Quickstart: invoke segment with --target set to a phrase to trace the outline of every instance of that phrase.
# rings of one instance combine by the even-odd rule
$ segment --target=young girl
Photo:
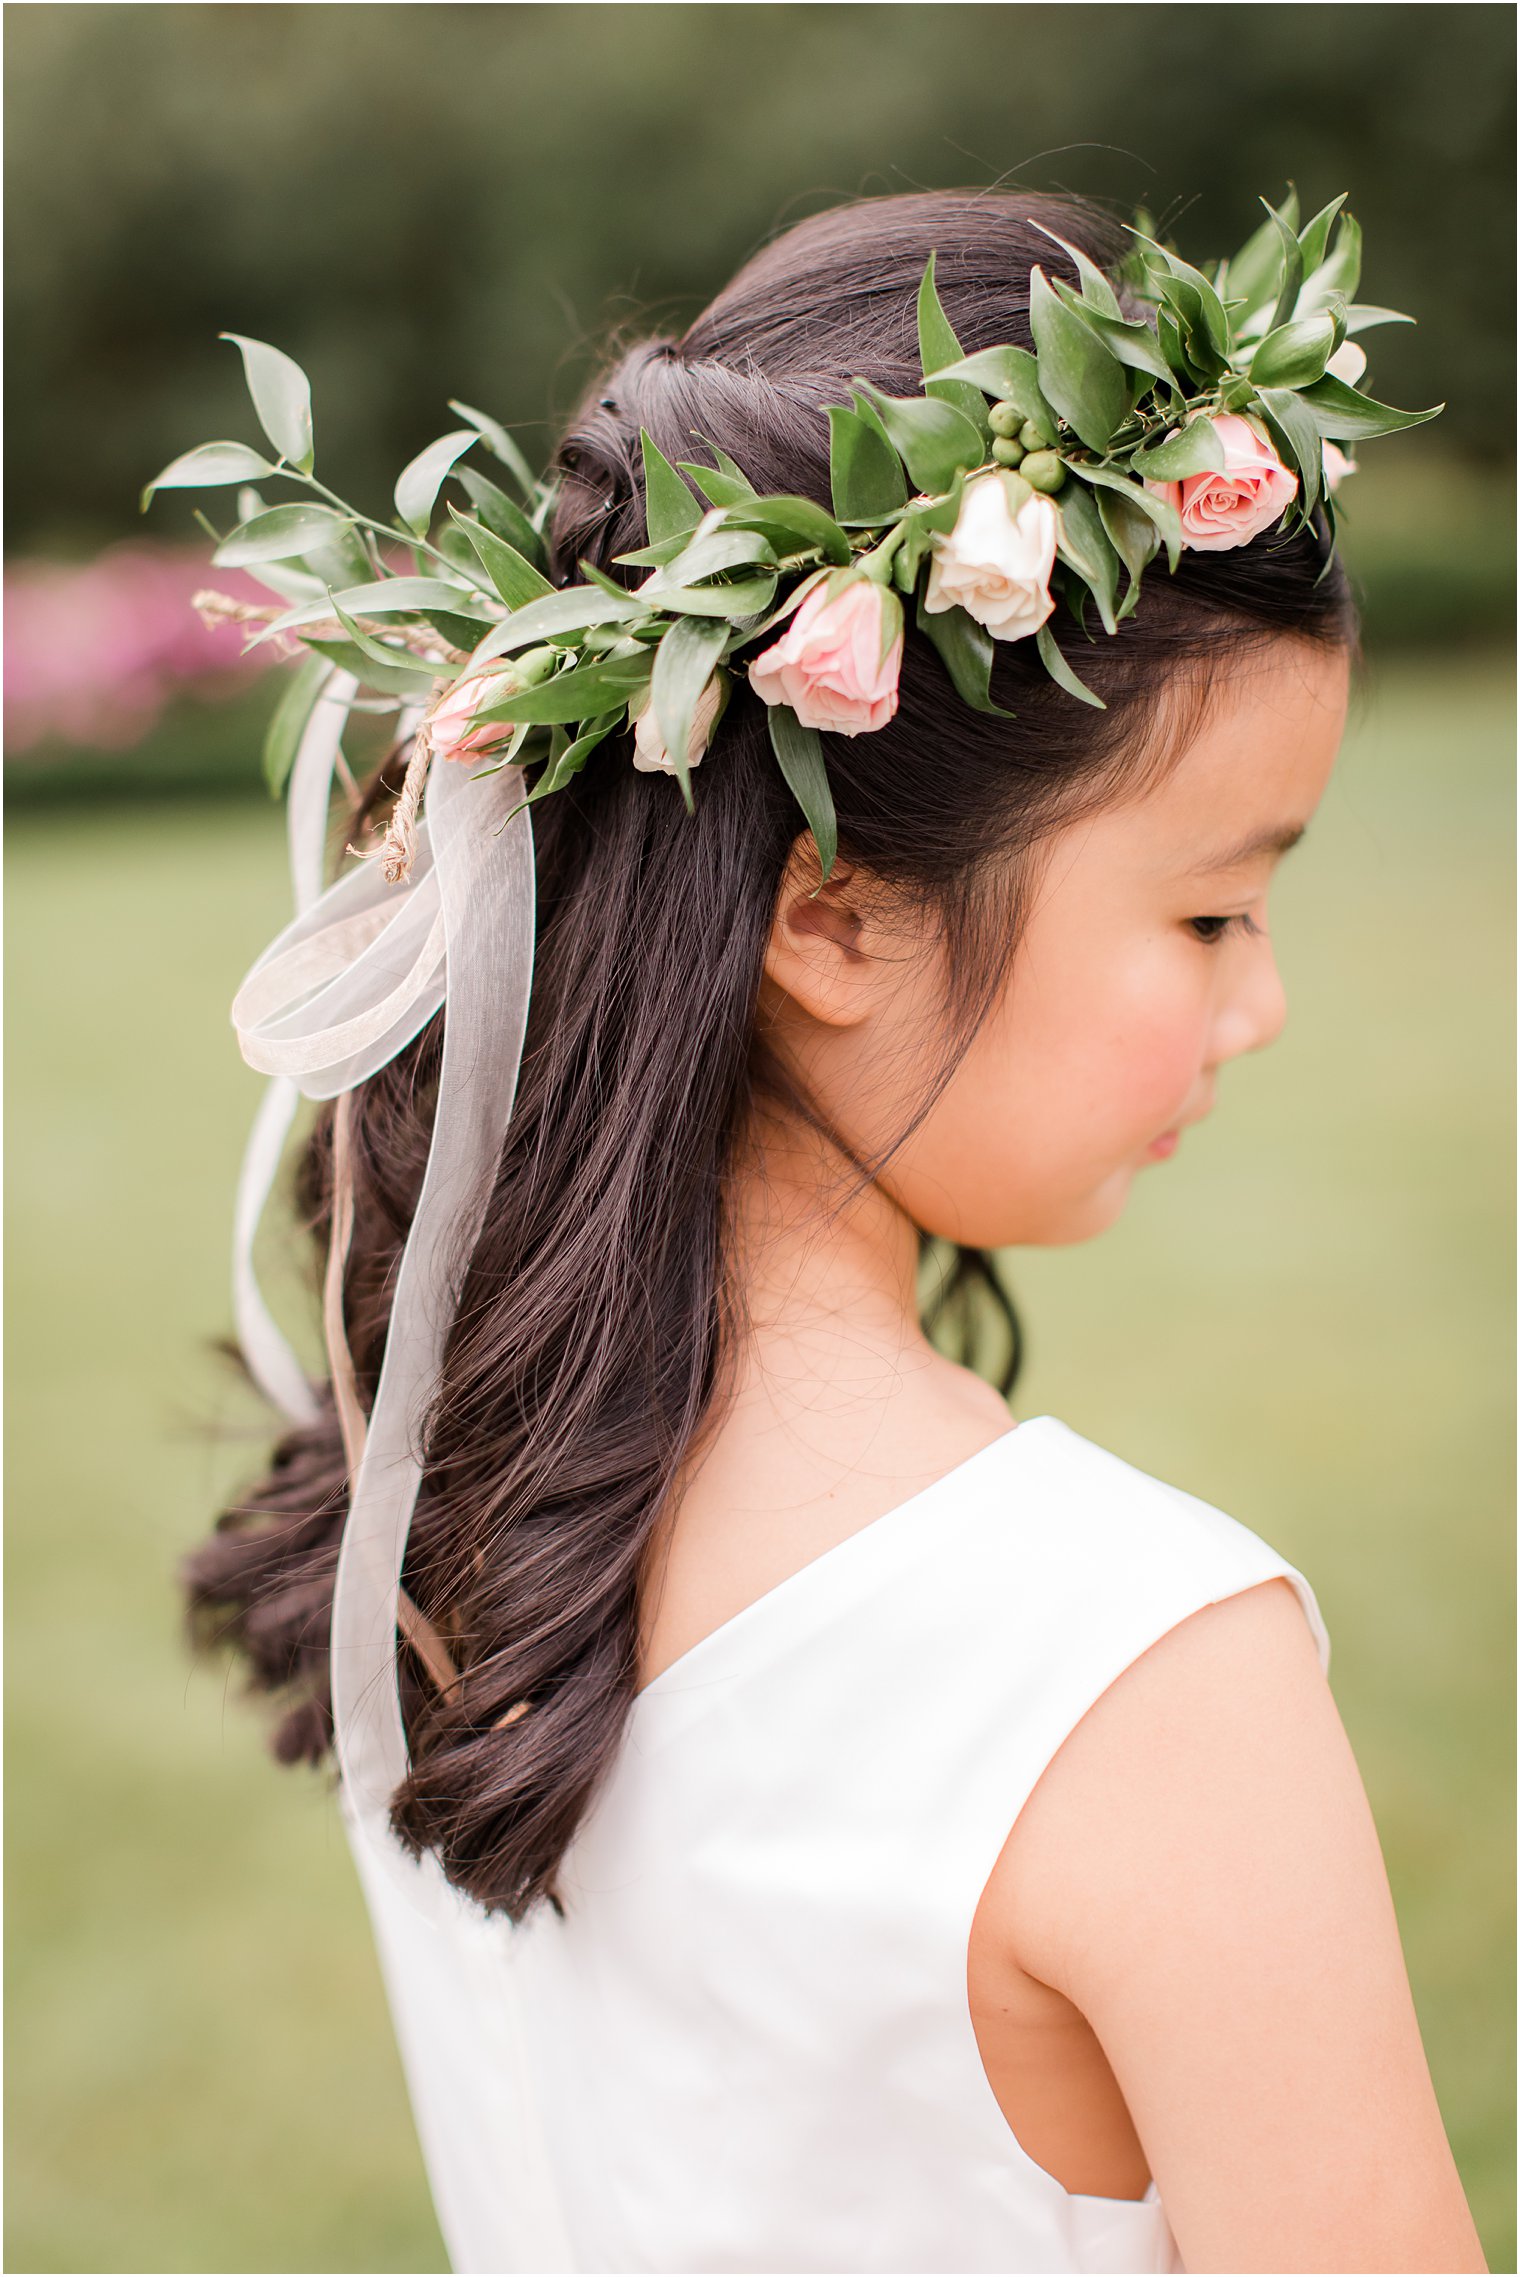
[[[1324,511],[1283,519],[1310,478],[1273,447],[1278,429],[1220,412],[1229,465],[1146,493],[1179,513],[1186,543],[1086,640],[1053,616],[1041,531],[1080,556],[1076,508],[1047,508],[1082,453],[1063,406],[1047,434],[994,407],[993,467],[1028,469],[1003,544],[977,555],[966,520],[928,532],[919,578],[822,585],[731,672],[728,706],[690,709],[689,809],[643,710],[533,808],[537,934],[523,1068],[427,1419],[425,1470],[402,1577],[409,1768],[392,1825],[469,1902],[456,1921],[429,1927],[358,1852],[441,2220],[455,2267],[587,2271],[1481,2270],[1485,2265],[1433,2097],[1368,1800],[1326,1682],[1328,1637],[1309,1581],[1243,1525],[1042,1415],[1014,1421],[1017,1333],[990,1254],[1091,1239],[1121,1214],[1134,1181],[1227,1097],[1230,1064],[1271,1044],[1285,1017],[1267,921],[1275,865],[1313,822],[1341,737],[1355,625]],[[841,507],[828,406],[897,445],[921,388],[922,278],[958,343],[1029,348],[1049,277],[1080,286],[1096,317],[1130,240],[1073,202],[1008,195],[890,197],[820,214],[760,252],[681,338],[636,346],[594,387],[556,454],[548,583],[640,580],[645,547],[694,457],[767,497]],[[275,1749],[286,1762],[324,1756],[332,1737],[327,1633],[357,1427],[328,1394],[189,1566],[193,1604],[247,1652],[255,1682],[298,1692]],[[316,1229],[358,1410],[371,1411],[440,1092],[443,1014],[322,1113],[303,1160],[300,1206]],[[997,1386],[944,1354],[953,1329],[983,1343],[996,1307],[1014,1362]],[[951,613],[991,631],[990,690],[945,646]],[[823,731],[828,807],[771,709]],[[433,713],[434,761],[470,755]],[[1035,328],[1041,384],[1057,390],[1059,358]]]

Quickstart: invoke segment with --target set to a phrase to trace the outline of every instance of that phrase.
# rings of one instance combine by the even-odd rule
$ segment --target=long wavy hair
[[[765,1052],[754,1023],[763,956],[800,816],[771,756],[762,708],[741,685],[694,781],[694,816],[669,778],[634,770],[629,736],[611,739],[572,785],[534,809],[540,932],[518,1098],[425,1435],[426,1470],[402,1576],[405,1592],[447,1642],[460,1682],[444,1692],[408,1646],[399,1663],[412,1770],[391,1803],[395,1832],[484,1905],[518,1919],[554,1892],[556,1867],[616,1752],[635,1690],[638,1589],[646,1548],[704,1432],[717,1425],[741,1327],[725,1198],[740,1138],[762,1101],[822,1122]],[[997,996],[1018,941],[1034,852],[1055,828],[1144,787],[1183,745],[1189,712],[1248,649],[1276,638],[1351,644],[1356,636],[1346,585],[1319,529],[1152,567],[1135,617],[1091,643],[1068,621],[1058,635],[1108,709],[1078,705],[1017,642],[998,646],[992,693],[1016,724],[974,712],[955,696],[935,652],[909,627],[896,719],[879,733],[824,739],[842,852],[931,922],[948,977],[934,1097]],[[764,247],[683,334],[628,346],[586,396],[555,453],[554,574],[566,582],[584,558],[605,570],[645,539],[640,428],[673,460],[725,448],[761,490],[829,500],[827,408],[858,374],[892,395],[918,390],[914,293],[931,251],[945,312],[967,346],[1028,341],[1029,269],[1069,273],[1042,223],[1112,271],[1126,240],[1106,214],[1073,200],[997,193],[927,193],[854,202],[808,219]],[[266,1470],[182,1564],[189,1639],[198,1649],[236,1648],[252,1689],[279,1699],[271,1747],[280,1761],[319,1763],[331,1748],[328,1623],[348,1482],[330,1394],[316,1423],[283,1429]],[[342,1299],[362,1403],[374,1397],[396,1269],[428,1153],[445,1011],[353,1096],[351,1146],[356,1211]],[[929,1330],[963,1358],[1000,1313],[1006,1394],[1019,1367],[1018,1321],[989,1257],[926,1244]],[[322,1108],[298,1162],[294,1195],[321,1273],[332,1213],[332,1108]],[[367,812],[400,782],[394,753],[368,785]],[[864,1179],[891,1157],[862,1162],[832,1136]]]

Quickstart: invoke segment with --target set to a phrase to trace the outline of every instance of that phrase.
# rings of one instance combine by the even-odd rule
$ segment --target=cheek
[[[958,1225],[930,1228],[990,1246],[1087,1239],[1118,1215],[1145,1146],[1182,1112],[1203,1064],[1207,1030],[1205,976],[1176,944],[1163,938],[1140,941],[1122,954],[1028,972],[979,1034],[913,1151],[912,1175],[921,1205],[936,1191]]]

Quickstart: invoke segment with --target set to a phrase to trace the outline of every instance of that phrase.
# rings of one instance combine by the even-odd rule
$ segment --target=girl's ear
[[[811,832],[803,832],[793,844],[778,892],[763,969],[773,1012],[776,992],[788,1000],[788,1007],[828,1026],[842,1028],[860,1024],[876,1006],[882,973],[871,947],[872,928],[866,892],[867,875],[858,865],[837,859],[827,880],[820,883],[821,864]]]

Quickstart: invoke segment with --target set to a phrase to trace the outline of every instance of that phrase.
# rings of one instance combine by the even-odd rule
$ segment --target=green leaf
[[[1044,428],[1053,444],[1056,437],[1056,413],[1040,388],[1038,360],[1030,351],[1013,345],[1000,345],[981,350],[936,375],[940,378],[962,377],[972,381],[985,396],[1014,402],[1026,419],[1034,420]]]
[[[1248,373],[1254,386],[1299,389],[1321,377],[1333,348],[1335,328],[1329,315],[1317,315],[1292,321],[1268,333],[1253,354]]]
[[[1039,654],[1050,677],[1067,692],[1094,708],[1107,710],[1106,703],[1081,681],[1062,653],[1047,624],[1040,627],[1035,636]]]
[[[647,604],[628,594],[616,596],[593,586],[558,589],[512,614],[506,621],[495,626],[471,654],[471,666],[527,646],[599,625],[640,620],[649,614]]]
[[[514,501],[487,477],[471,466],[462,463],[454,469],[455,478],[463,485],[483,524],[497,537],[509,544],[535,567],[541,570],[546,566],[547,557],[542,535]]]
[[[1185,392],[1190,388],[1190,365],[1182,329],[1172,311],[1164,306],[1157,309],[1157,335],[1164,356],[1171,370],[1178,375],[1173,384]]]
[[[1406,314],[1372,304],[1351,303],[1345,309],[1346,334],[1350,337],[1384,324],[1413,324],[1415,320]]]
[[[691,542],[692,534],[691,530],[683,530],[658,542],[613,556],[616,565],[662,567],[677,559]]]
[[[344,590],[373,578],[374,564],[355,525],[340,521],[327,535],[311,544],[301,557],[304,565],[314,573],[323,589]]]
[[[728,626],[686,617],[671,627],[655,649],[650,698],[663,744],[674,765],[688,811],[694,811],[687,754],[696,707],[723,653],[728,637]]]
[[[391,670],[414,671],[432,679],[443,676],[448,668],[441,664],[430,664],[419,658],[408,664],[408,652],[385,644],[362,629],[333,596],[329,595],[332,612],[337,618],[352,645],[368,659]]]
[[[553,758],[523,802],[529,804],[560,789],[583,768],[590,755],[623,721],[622,709],[606,714],[584,727],[581,733]]]
[[[921,592],[916,602],[916,627],[935,649],[959,697],[976,710],[1005,720],[1017,716],[994,703],[990,695],[990,675],[995,652],[993,635],[961,606],[930,613]]]
[[[474,597],[469,589],[440,579],[390,577],[338,590],[335,596],[348,610],[366,615],[415,614],[428,607],[439,607],[469,615]],[[266,625],[247,644],[250,649],[275,635],[299,628],[332,613],[326,598],[294,606]],[[479,621],[489,621],[482,609]]]
[[[1095,311],[1111,319],[1123,319],[1120,305],[1107,278],[1079,248],[1037,222],[1034,227],[1064,251],[1077,269],[1081,284],[1081,302],[1089,312]],[[1059,286],[1061,280],[1051,280]]]
[[[917,328],[921,369],[927,395],[940,398],[961,412],[988,442],[991,434],[986,425],[986,407],[981,391],[971,382],[939,379],[934,376],[941,367],[961,360],[963,349],[940,304],[935,279],[936,255],[931,252],[920,286],[917,303]]]
[[[1350,213],[1342,213],[1336,233],[1334,248],[1312,273],[1304,291],[1305,312],[1322,308],[1334,294],[1348,302],[1353,299],[1359,283],[1362,261],[1362,234],[1359,225]]]
[[[534,501],[540,488],[520,447],[501,423],[461,401],[449,399],[448,406],[471,424],[494,455],[508,467],[527,501]]]
[[[908,494],[900,458],[877,425],[843,406],[829,406],[831,495],[835,519],[842,523],[871,524],[892,518],[906,502]]]
[[[646,431],[641,429],[640,436],[643,457],[647,537],[654,543],[694,528],[702,516],[701,505],[688,485],[665,458]]]
[[[1074,462],[1070,472],[1100,491],[1117,494],[1150,520],[1167,548],[1170,568],[1175,571],[1182,547],[1182,531],[1178,511],[1169,501],[1146,490],[1141,483],[1110,469],[1084,466]]]
[[[611,577],[583,556],[576,565],[587,583],[596,587],[616,600],[621,601],[628,598],[628,588]]]
[[[489,594],[495,599],[495,588],[481,567],[479,559],[462,528],[463,516],[456,516],[451,504],[449,508],[450,519],[435,530],[430,542],[434,552],[443,556],[450,567],[457,571],[462,582],[481,594]],[[327,579],[335,588],[354,582],[352,577]],[[418,560],[419,573],[425,573],[424,562]]]
[[[1321,436],[1338,441],[1360,441],[1422,424],[1436,417],[1445,407],[1444,403],[1420,411],[1408,412],[1378,403],[1329,374],[1298,394],[1298,400],[1307,407]]]
[[[692,430],[696,440],[711,453],[715,467],[732,480],[746,484],[753,494],[754,487],[742,469],[732,457],[709,437],[698,430]]]
[[[1096,500],[1102,527],[1123,565],[1127,575],[1126,608],[1119,613],[1127,615],[1144,570],[1155,556],[1160,544],[1160,534],[1156,522],[1137,502],[1137,496],[1146,496],[1132,483],[1124,489],[1103,487],[1096,492]]]
[[[303,735],[321,691],[333,671],[329,660],[319,656],[308,656],[302,660],[283,689],[265,735],[262,752],[262,768],[272,796],[278,798],[283,791]]]
[[[1070,287],[1060,280],[1054,280],[1053,288],[1057,295],[1095,331],[1116,358],[1128,368],[1156,377],[1169,385],[1173,383],[1173,373],[1162,350],[1157,334],[1146,324],[1129,322],[1081,304]]]
[[[771,605],[776,589],[776,575],[773,571],[726,583],[703,584],[680,588],[660,595],[658,605],[661,613],[722,618],[732,623],[762,612]]]
[[[1259,225],[1234,257],[1227,262],[1219,285],[1223,295],[1243,300],[1247,313],[1269,305],[1275,299],[1282,263],[1282,239],[1268,208],[1268,218]]]
[[[419,661],[415,669],[401,665],[389,666],[373,661],[367,653],[351,641],[307,638],[306,645],[317,654],[351,674],[364,686],[382,693],[414,698],[426,696],[444,668],[430,668]]]
[[[1070,482],[1056,502],[1059,523],[1058,556],[1081,577],[1094,596],[1105,630],[1112,633],[1117,625],[1115,611],[1118,589],[1119,559],[1105,531],[1090,489]]]
[[[1263,389],[1260,396],[1261,409],[1283,462],[1299,475],[1297,511],[1299,523],[1308,524],[1321,489],[1322,455],[1319,434],[1303,396],[1290,389]]]
[[[217,548],[212,557],[215,567],[238,567],[261,561],[298,559],[349,526],[339,514],[324,506],[293,504],[266,510],[240,525]]]
[[[1345,202],[1346,193],[1342,193],[1319,211],[1299,233],[1302,264],[1305,276],[1312,277],[1323,261],[1331,227]]]
[[[219,337],[236,343],[242,355],[245,377],[259,423],[281,457],[309,475],[314,462],[310,383],[299,365],[283,352],[263,342],[231,332],[222,332]]]
[[[1191,320],[1201,327],[1212,350],[1221,359],[1227,354],[1230,342],[1230,327],[1220,296],[1209,278],[1153,239],[1138,231],[1133,232],[1159,267],[1158,273],[1166,296],[1187,309]],[[1169,288],[1183,287],[1181,295],[1174,294]]]
[[[769,495],[723,509],[722,525],[725,529],[761,533],[784,551],[816,550],[834,565],[845,565],[852,559],[851,541],[835,519],[810,499]]]
[[[649,607],[661,605],[663,597],[735,569],[774,569],[777,561],[769,540],[760,532],[741,528],[730,529],[716,523],[696,531],[668,563],[656,569],[638,591]]]
[[[1129,394],[1123,368],[1099,336],[1055,294],[1038,265],[1030,271],[1030,322],[1038,353],[1040,390],[1087,447],[1102,454],[1129,410]]]
[[[426,537],[439,489],[459,458],[479,440],[477,430],[472,428],[450,432],[431,443],[411,461],[398,478],[394,495],[399,518],[419,537]]]
[[[932,493],[946,490],[957,472],[979,465],[985,455],[982,433],[951,404],[934,397],[898,399],[885,396],[868,382],[857,378],[850,383],[875,411],[891,443],[906,464],[910,479],[919,490]]]
[[[797,801],[818,848],[822,881],[828,878],[837,853],[837,820],[824,762],[821,740],[816,730],[803,727],[789,707],[777,704],[766,707],[772,749],[784,778]]]
[[[214,487],[270,475],[278,471],[250,447],[237,442],[221,441],[201,445],[173,461],[144,488],[140,496],[141,511],[146,511],[154,491],[164,488]]]
[[[467,653],[479,636],[481,620],[436,609],[431,609],[421,612],[424,621],[453,646]]]
[[[453,521],[463,533],[505,604],[514,611],[555,590],[551,583],[513,546],[473,519],[460,514],[451,504],[448,510]]]
[[[1134,472],[1149,480],[1173,481],[1207,471],[1223,472],[1227,464],[1224,449],[1210,420],[1200,415],[1190,420],[1176,433],[1134,454],[1131,463]]]
[[[1303,256],[1296,231],[1274,210],[1272,216],[1282,247],[1283,259],[1277,298],[1265,330],[1271,332],[1291,319],[1296,309],[1303,280]]]
[[[475,717],[480,724],[497,723],[567,724],[597,717],[616,703],[625,702],[650,680],[653,660],[647,651],[632,657],[611,657],[583,664],[480,711]]]
[[[1299,211],[1296,191],[1291,185],[1281,207],[1274,209],[1266,199],[1259,200],[1267,215],[1235,257],[1226,264],[1220,287],[1222,293],[1245,302],[1245,312],[1234,327],[1235,338],[1252,337],[1271,327],[1271,313],[1276,304],[1283,276],[1287,237],[1296,248]],[[1301,267],[1301,250],[1295,255]]]
[[[731,475],[721,468],[683,461],[677,463],[677,471],[689,476],[712,506],[723,507],[742,504],[756,497],[753,485],[744,477]]]

